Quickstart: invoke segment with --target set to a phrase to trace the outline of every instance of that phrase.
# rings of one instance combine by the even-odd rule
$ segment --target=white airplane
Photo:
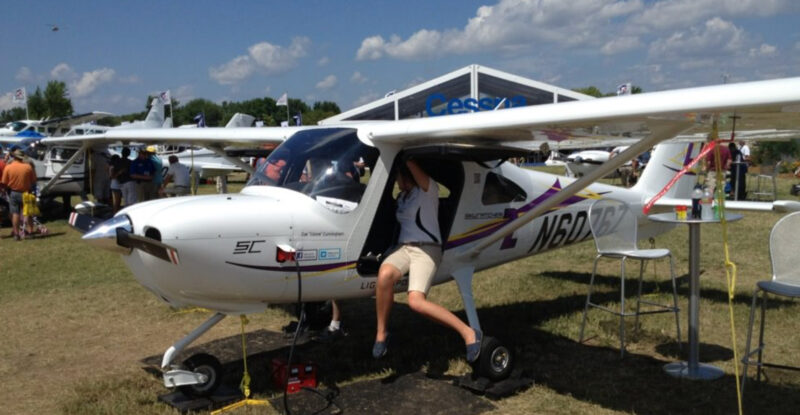
[[[397,166],[407,158],[414,158],[445,190],[439,204],[443,256],[433,284],[456,280],[471,327],[480,327],[471,284],[474,272],[591,238],[587,212],[592,200],[609,197],[626,201],[640,214],[640,237],[645,238],[669,230],[669,225],[648,223],[641,209],[698,150],[694,143],[658,145],[639,183],[630,190],[595,182],[636,155],[694,125],[697,115],[736,111],[742,118],[754,111],[800,111],[800,77],[508,109],[499,111],[385,122],[348,123],[341,126],[234,129],[205,129],[129,132],[127,139],[143,142],[194,142],[201,145],[281,143],[239,194],[171,198],[137,204],[123,210],[110,220],[97,224],[90,217],[74,214],[69,222],[78,229],[89,230],[82,239],[96,246],[120,253],[138,281],[167,304],[176,307],[197,306],[215,310],[216,314],[166,350],[162,362],[164,384],[197,394],[210,394],[221,380],[221,365],[214,358],[188,358],[183,365],[172,363],[177,354],[226,316],[261,312],[270,304],[297,302],[302,283],[302,302],[373,296],[376,279],[376,254],[385,254],[394,242],[390,236],[395,225],[393,206],[394,179]],[[602,133],[622,124],[648,128],[649,133],[620,154],[578,180],[520,168],[503,161],[520,153],[499,143],[527,139],[541,129],[580,129]],[[495,380],[509,375],[514,361],[510,350],[499,341],[485,336],[476,370]],[[348,163],[362,156],[372,173],[359,183],[330,174],[332,164]],[[696,176],[686,175],[656,204],[664,209],[687,198]],[[729,208],[783,211],[800,209],[799,202],[780,201],[771,203],[725,202]],[[110,131],[106,135],[84,138],[83,144],[121,139],[122,132]],[[273,185],[267,177],[281,159],[286,163]],[[604,212],[611,222],[616,212]]]
[[[42,135],[49,136],[58,136],[66,134],[72,126],[77,124],[86,123],[106,117],[113,116],[113,114],[105,112],[94,111],[89,113],[80,114],[50,119],[32,120],[20,120],[7,123],[4,127],[0,128],[0,143],[7,144],[13,144],[20,140],[16,136],[22,133],[29,132],[35,132]]]
[[[565,166],[567,175],[571,177],[580,177],[608,160],[612,153],[621,151],[634,142],[638,141],[642,137],[607,137],[601,141],[604,147],[616,147],[610,151],[596,148],[598,144],[598,140],[593,140],[578,138],[560,142],[557,146],[559,150],[573,149],[578,150],[565,156],[562,160],[557,157],[557,151],[552,151],[545,165],[550,166]],[[785,130],[765,129],[761,130],[728,131],[718,133],[721,138],[732,138],[736,141],[742,140],[750,142],[759,141],[785,141],[800,138],[800,130]],[[686,143],[690,142],[701,143],[706,140],[707,133],[696,133],[692,134],[680,135],[665,141],[669,143]],[[512,145],[536,150],[540,148],[542,140],[536,140]],[[607,178],[617,177],[616,171],[611,173]]]

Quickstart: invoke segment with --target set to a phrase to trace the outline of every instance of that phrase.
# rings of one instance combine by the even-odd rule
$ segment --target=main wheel
[[[500,343],[500,341],[492,337],[485,337],[481,346],[481,352],[476,367],[479,375],[484,376],[494,381],[502,380],[508,377],[512,371],[514,362],[513,355],[510,349]]]
[[[223,369],[221,364],[218,359],[211,355],[204,353],[199,353],[190,357],[183,362],[183,365],[187,370],[200,373],[206,376],[207,380],[203,384],[187,385],[178,387],[179,390],[188,396],[205,397],[209,396],[217,389],[220,384],[222,379]]]

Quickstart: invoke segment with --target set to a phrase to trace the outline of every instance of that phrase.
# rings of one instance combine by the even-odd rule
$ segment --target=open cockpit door
[[[443,243],[448,239],[465,183],[464,162],[474,162],[484,165],[489,162],[496,161],[502,162],[513,157],[527,156],[528,151],[494,144],[477,145],[454,143],[435,143],[405,148],[395,159],[364,245],[362,249],[357,271],[362,275],[374,275],[381,260],[396,243],[400,228],[395,217],[396,206],[395,199],[399,191],[394,183],[399,164],[410,158],[416,160],[420,165],[440,186],[440,191],[438,219]]]

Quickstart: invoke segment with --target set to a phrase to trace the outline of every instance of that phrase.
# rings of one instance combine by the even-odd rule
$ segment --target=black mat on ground
[[[333,405],[328,406],[328,402],[323,397],[308,391],[288,396],[289,407],[292,413],[301,414],[319,413],[324,414],[348,413],[355,414],[447,414],[460,415],[479,414],[496,409],[492,403],[462,388],[455,386],[449,381],[433,379],[420,372],[355,383],[340,388],[338,396],[333,399]],[[283,403],[282,396],[269,400],[279,413],[283,411]]]

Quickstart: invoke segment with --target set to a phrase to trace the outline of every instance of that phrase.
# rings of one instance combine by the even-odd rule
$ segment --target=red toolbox
[[[293,363],[289,371],[287,371],[287,364],[286,359],[280,358],[274,358],[272,361],[272,379],[274,386],[278,389],[286,388],[287,393],[292,394],[300,391],[304,387],[317,388],[317,365],[311,362],[301,363]]]

